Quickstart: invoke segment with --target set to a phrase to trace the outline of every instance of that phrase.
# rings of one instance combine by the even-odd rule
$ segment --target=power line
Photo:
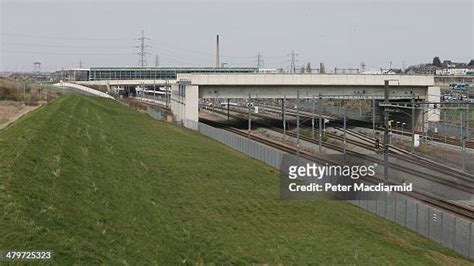
[[[161,61],[164,61],[168,62],[175,62],[182,65],[201,65],[203,64],[199,61],[190,60],[189,58],[183,60],[173,56],[169,56],[165,54],[161,53],[160,55],[160,59],[165,59]],[[163,62],[162,63],[163,66]]]
[[[48,52],[32,51],[9,50],[3,50],[3,49],[0,51],[4,52],[22,54],[35,54],[54,55],[82,55],[99,56],[118,55],[126,55],[135,54],[133,53],[52,53]]]
[[[139,40],[142,38],[129,38],[125,37],[109,38],[102,38],[80,37],[61,37],[49,35],[41,35],[18,33],[12,33],[2,32],[0,35],[9,36],[14,36],[28,38],[44,39],[57,40],[73,40],[96,41],[119,40]],[[167,46],[180,53],[185,52],[196,54],[200,54],[206,57],[213,55],[212,53],[181,47],[177,43],[166,42],[160,39],[159,46]],[[88,47],[59,44],[35,44],[30,45],[50,47],[69,47],[86,48]],[[255,56],[245,56],[229,55],[221,54],[220,57],[223,58],[227,58],[246,59],[255,58]],[[266,55],[265,58],[284,58],[284,55],[276,55],[270,56]],[[27,45],[31,43],[21,42],[9,43],[15,45]],[[151,41],[149,38],[145,38],[146,40]],[[106,47],[109,48],[109,46]]]
[[[259,69],[262,68],[263,68],[263,62],[264,64],[262,57],[260,53],[258,53],[257,56],[257,65]]]
[[[160,39],[159,44],[160,47],[171,47],[173,52],[186,53],[196,55],[202,55],[202,58],[207,58],[210,56],[214,56],[215,54],[209,52],[205,52],[197,50],[186,48],[183,47],[178,44],[164,41]],[[253,59],[256,57],[254,56],[244,56],[228,55],[220,53],[220,58],[225,58],[246,59]],[[285,58],[288,56],[284,55],[277,55],[267,56],[266,54],[265,58]],[[151,42],[156,44],[156,42],[151,41]]]
[[[150,39],[146,37],[145,38],[144,31],[143,29],[141,32],[141,37],[137,38],[139,39],[136,39],[140,41],[140,45],[138,46],[139,50],[138,54],[139,56],[139,64],[142,68],[143,67],[147,65],[146,59],[146,55],[150,53],[148,53],[146,52],[146,48],[151,47],[151,46],[145,44],[145,41]]]
[[[167,47],[171,47],[174,51],[185,52],[195,54],[199,54],[207,58],[210,56],[214,56],[216,55],[210,52],[205,52],[193,49],[185,48],[176,43],[166,42],[160,39],[159,44],[160,47],[167,46]],[[220,54],[220,58],[247,58],[245,59],[255,58],[255,56],[240,56],[230,55]]]
[[[296,54],[293,50],[290,55],[291,55],[290,64],[290,73],[296,73],[296,62],[298,62],[297,58],[299,55],[300,54]]]
[[[147,38],[142,30],[142,36],[138,38],[106,38],[74,37],[62,37],[47,35],[40,35],[17,33],[0,33],[3,36],[15,36],[27,38],[51,40],[51,43],[39,43],[34,42],[28,43],[25,41],[21,42],[2,42],[3,45],[21,45],[26,47],[29,45],[38,47],[38,50],[29,50],[15,49],[1,50],[9,53],[28,54],[59,55],[98,56],[128,55],[132,53],[125,53],[121,52],[113,53],[84,53],[71,51],[59,52],[40,52],[40,47],[75,48],[89,48],[93,49],[108,48],[120,48],[133,47],[138,48],[139,62],[137,63],[141,66],[147,65],[147,53],[147,48],[152,47],[148,44],[153,43],[151,39]],[[187,62],[192,63],[201,62],[208,62],[210,53],[181,47],[177,44],[173,44],[164,42],[160,38],[159,45],[154,46],[160,46],[160,57],[168,52],[168,57],[180,62]],[[106,44],[98,45],[94,44],[90,45],[85,44],[83,46],[72,43],[71,45],[58,43],[54,43],[61,40],[74,40],[95,41],[118,40],[139,40],[139,46],[116,46],[114,47],[104,45]],[[256,61],[254,56],[220,55],[220,58],[229,58],[225,61],[233,65],[255,65],[256,62],[261,68],[265,63],[262,56],[259,52],[260,56]],[[273,56],[266,56],[266,58],[284,58],[286,55],[275,55]],[[247,60],[253,58],[254,60]]]
[[[33,42],[28,43],[22,42],[2,42],[2,45],[7,46],[11,46],[9,45],[16,46],[23,46],[38,47],[42,47],[63,48],[106,48],[108,49],[113,48],[117,48],[130,49],[130,47],[135,47],[130,45],[128,46],[120,46],[100,45],[101,46],[95,45],[82,45],[84,46],[76,45],[58,44],[44,44]]]
[[[29,34],[15,33],[8,33],[2,32],[0,35],[9,36],[14,36],[27,38],[46,39],[67,40],[85,40],[89,41],[110,40],[133,40],[133,38],[100,38],[80,37],[60,37],[56,36],[38,35]]]

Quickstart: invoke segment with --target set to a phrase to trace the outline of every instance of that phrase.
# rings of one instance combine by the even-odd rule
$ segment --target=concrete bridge
[[[198,120],[198,108],[199,98],[205,99],[252,98],[271,98],[275,99],[290,98],[296,98],[298,93],[301,99],[316,97],[342,99],[373,99],[379,101],[384,97],[384,80],[390,80],[390,88],[389,97],[391,101],[410,100],[415,97],[418,101],[440,102],[440,89],[435,84],[433,76],[401,75],[367,75],[351,74],[347,75],[331,74],[178,74],[177,81],[172,85],[171,100],[171,110],[177,122],[182,122],[184,126],[193,127]],[[433,109],[433,105],[426,108],[431,108],[427,121],[439,121],[439,111]]]

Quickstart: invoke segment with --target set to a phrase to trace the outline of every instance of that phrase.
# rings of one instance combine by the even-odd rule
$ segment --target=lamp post
[[[402,136],[404,136],[404,127],[406,124],[404,121],[402,124]]]

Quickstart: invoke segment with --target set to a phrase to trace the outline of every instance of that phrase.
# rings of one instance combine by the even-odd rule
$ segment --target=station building
[[[224,74],[237,73],[243,74],[246,73],[257,73],[259,68],[253,67],[174,67],[139,67],[135,66],[123,67],[111,66],[113,67],[99,67],[83,68],[69,69],[58,71],[54,75],[56,79],[67,81],[90,81],[113,80],[176,80],[178,74],[190,74],[194,73],[211,74],[226,73]]]

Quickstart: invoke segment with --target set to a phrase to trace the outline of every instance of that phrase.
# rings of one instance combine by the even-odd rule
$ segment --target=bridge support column
[[[185,109],[185,120],[186,118],[184,125],[186,127],[194,130],[198,130],[199,113],[198,109],[199,101],[199,87],[195,85],[188,85],[186,86]]]
[[[178,123],[182,123],[182,117],[181,113],[184,106],[182,101],[182,97],[179,95],[178,90],[178,84],[174,84],[171,86],[170,101],[170,107],[173,118],[174,121]]]
[[[430,104],[426,106],[427,111],[425,115],[426,115],[425,124],[425,128],[429,129],[430,123],[438,123],[440,120],[440,104],[439,104],[441,96],[440,87],[436,87],[435,86],[431,87],[428,87],[427,93],[427,97],[426,97],[428,102],[433,102],[438,103],[437,106],[434,104]]]
[[[198,130],[198,120],[199,116],[198,112],[199,96],[198,98],[199,87],[196,85],[192,85],[186,84],[178,83],[172,85],[171,98],[171,111],[176,122],[186,127],[191,129]]]

